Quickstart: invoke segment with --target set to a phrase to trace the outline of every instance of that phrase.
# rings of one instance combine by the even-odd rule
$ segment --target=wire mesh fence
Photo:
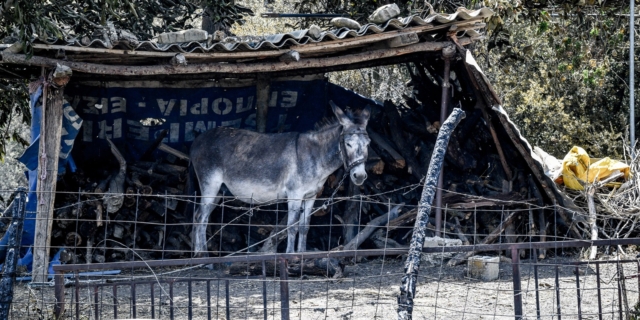
[[[30,284],[28,260],[22,259],[9,315],[13,319],[53,318],[56,313],[66,318],[86,319],[119,318],[272,319],[321,319],[396,318],[397,300],[401,278],[404,274],[404,258],[413,228],[416,206],[391,200],[393,193],[317,199],[308,238],[307,253],[284,254],[287,231],[285,202],[248,205],[231,196],[222,196],[207,227],[208,257],[197,257],[192,250],[190,212],[197,208],[199,197],[129,193],[118,195],[78,191],[56,193],[50,255],[53,263],[48,284]],[[628,319],[635,314],[639,300],[637,260],[616,260],[622,257],[632,257],[633,245],[640,244],[636,238],[600,240],[594,243],[568,237],[569,229],[557,216],[557,206],[539,207],[532,201],[500,200],[488,197],[474,197],[472,201],[445,202],[443,210],[443,239],[435,237],[435,222],[428,225],[428,246],[424,248],[413,313],[416,319],[538,318],[542,319],[577,318]],[[465,258],[474,255],[490,256],[497,270],[495,279],[484,281],[471,274]],[[101,205],[108,197],[123,196],[123,208],[117,212],[109,213]],[[600,245],[601,258],[595,261],[580,261],[581,252],[593,244]],[[356,223],[345,221],[349,208],[355,208]],[[3,207],[2,223],[7,227],[13,219]],[[413,185],[393,191],[401,195],[418,187]],[[353,228],[349,242],[344,237],[347,228]],[[504,225],[510,215],[516,215],[513,224]],[[13,191],[1,195],[11,203]],[[20,257],[28,255],[29,246],[23,246]],[[542,229],[538,214],[542,214],[547,222]],[[445,197],[460,196],[445,190]]]

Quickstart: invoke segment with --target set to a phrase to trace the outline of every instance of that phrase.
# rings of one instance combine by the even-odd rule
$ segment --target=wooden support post
[[[482,109],[485,120],[487,124],[493,140],[496,146],[497,151],[504,171],[506,175],[508,181],[513,181],[513,174],[509,166],[500,143],[499,139],[492,123],[491,118],[488,114],[485,108]]]
[[[420,265],[420,258],[424,244],[425,234],[436,189],[437,182],[442,166],[446,152],[448,142],[454,129],[465,116],[465,112],[457,107],[442,125],[441,129],[438,135],[427,173],[421,197],[418,208],[418,213],[414,227],[414,230],[407,259],[405,265],[404,274],[400,288],[400,293],[398,297],[398,307],[397,311],[399,320],[408,320],[412,319],[413,304]]]
[[[448,99],[450,88],[449,82],[450,74],[450,60],[454,57],[456,50],[454,45],[443,48],[442,53],[445,64],[444,69],[442,88],[440,119],[440,123],[443,124],[446,118],[448,111]],[[441,235],[442,207],[442,199],[443,177],[444,173],[442,169],[438,178],[438,183],[436,193],[435,215],[436,219],[435,232],[435,236],[440,237]]]
[[[57,69],[64,69],[64,66],[59,66],[52,74],[63,74],[57,78],[52,77],[48,82],[59,85],[56,87],[45,84],[42,97],[43,104],[39,150],[38,178],[37,189],[37,218],[36,222],[33,255],[32,283],[42,283],[47,282],[47,275],[49,260],[50,242],[53,219],[53,213],[61,142],[63,109],[63,98],[64,86],[68,81],[71,72],[61,72]]]
[[[262,133],[266,132],[267,119],[268,113],[268,106],[270,91],[270,85],[269,78],[263,74],[262,74],[257,77],[256,90],[256,108],[257,106],[256,115],[256,126],[257,131]]]
[[[587,198],[588,202],[589,218],[588,220],[590,225],[591,240],[598,240],[597,216],[595,204],[594,200],[595,188],[592,184],[589,184],[586,189]],[[595,260],[597,253],[597,247],[593,245],[590,249],[589,260]]]

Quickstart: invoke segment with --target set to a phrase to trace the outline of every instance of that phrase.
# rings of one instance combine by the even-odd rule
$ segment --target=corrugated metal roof
[[[228,37],[221,41],[215,42],[204,41],[200,42],[191,42],[168,44],[160,44],[155,41],[140,41],[134,44],[127,41],[119,41],[115,47],[126,49],[140,51],[173,52],[189,53],[194,52],[231,52],[242,51],[275,50],[295,46],[350,38],[354,38],[417,26],[435,26],[453,23],[457,21],[464,22],[486,18],[494,14],[490,8],[483,8],[476,10],[468,10],[461,7],[455,14],[443,14],[435,13],[429,14],[424,17],[420,15],[413,15],[406,17],[395,18],[379,25],[371,23],[363,25],[359,30],[343,28],[322,31],[316,39],[308,34],[308,30],[298,30],[286,33],[262,36]],[[72,38],[65,41],[41,41],[48,44],[53,44],[82,47],[105,48],[114,48],[110,41],[104,39],[96,38],[89,40],[81,40],[77,38]],[[473,38],[480,36],[478,32],[472,29],[466,31]]]

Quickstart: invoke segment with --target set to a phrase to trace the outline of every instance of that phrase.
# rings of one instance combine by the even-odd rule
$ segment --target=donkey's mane
[[[324,117],[315,124],[314,127],[315,131],[321,131],[327,129],[332,128],[340,124],[335,116],[330,117]],[[360,125],[364,123],[364,119],[361,115],[362,110],[357,110],[353,111],[349,109],[344,112],[356,125]]]

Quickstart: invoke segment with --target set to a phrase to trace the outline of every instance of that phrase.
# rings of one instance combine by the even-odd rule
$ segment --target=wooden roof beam
[[[343,65],[348,65],[361,62],[405,55],[418,52],[430,52],[439,51],[453,43],[449,41],[442,42],[424,42],[397,48],[372,50],[340,56],[321,58],[312,58],[302,59],[297,62],[268,62],[246,63],[224,63],[190,64],[186,66],[173,66],[168,64],[164,65],[146,66],[108,65],[101,64],[66,61],[57,59],[35,56],[28,59],[26,55],[13,53],[6,50],[2,52],[2,64],[15,64],[29,66],[54,67],[58,64],[68,66],[74,71],[99,75],[142,76],[214,73],[223,73],[240,74],[283,71],[290,70],[313,69]],[[463,46],[472,43],[471,38],[461,38],[458,43]]]

